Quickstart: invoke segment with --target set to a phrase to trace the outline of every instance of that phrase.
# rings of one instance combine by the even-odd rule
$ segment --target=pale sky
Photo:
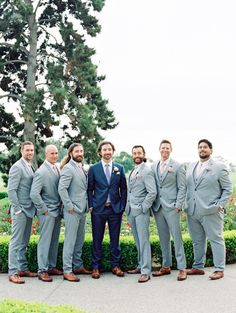
[[[109,108],[113,110],[120,125],[114,130],[107,132],[103,135],[114,143],[118,152],[123,150],[129,152],[134,144],[143,144],[148,156],[154,160],[159,158],[158,146],[161,139],[169,139],[173,145],[172,157],[182,162],[198,160],[197,145],[198,139],[207,138],[213,143],[214,156],[220,155],[231,162],[236,162],[236,127],[235,118],[236,88],[236,0],[200,0],[196,1],[182,0],[145,0],[107,0],[104,8],[98,17],[103,30],[94,41],[94,46],[97,52],[96,60],[100,73],[106,74],[106,80],[102,83],[103,96],[109,99]]]

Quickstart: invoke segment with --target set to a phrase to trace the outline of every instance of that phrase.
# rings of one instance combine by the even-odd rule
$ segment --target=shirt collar
[[[26,165],[32,167],[32,163],[27,161],[22,157],[23,158],[21,158]]]
[[[110,169],[111,167],[112,169],[112,160],[111,162],[107,163],[102,160],[101,160],[103,168],[106,168],[104,167],[108,164]]]

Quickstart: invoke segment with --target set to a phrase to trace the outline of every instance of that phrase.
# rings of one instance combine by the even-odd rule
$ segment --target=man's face
[[[76,146],[73,150],[70,155],[73,160],[77,162],[82,162],[84,158],[84,151],[82,146]]]
[[[111,160],[114,153],[112,146],[109,144],[104,144],[106,145],[102,145],[100,154],[102,159],[105,161],[109,161],[108,162]]]
[[[167,143],[162,143],[159,149],[162,161],[163,160],[167,160],[169,158],[172,151],[171,144]]]
[[[142,163],[145,157],[145,155],[142,148],[140,147],[136,148],[133,148],[132,151],[132,157],[135,164],[137,164],[137,165]]]
[[[203,142],[199,144],[198,147],[198,152],[200,159],[205,160],[209,159],[212,153],[212,148],[211,150],[207,143]]]
[[[52,164],[55,164],[57,162],[58,158],[58,149],[55,147],[51,147],[47,149],[46,154],[46,160]]]
[[[21,154],[24,159],[29,162],[31,162],[33,160],[34,154],[34,145],[28,144],[29,145],[25,145],[21,150]]]

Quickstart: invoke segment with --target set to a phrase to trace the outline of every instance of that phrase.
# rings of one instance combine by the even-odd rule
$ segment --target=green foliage
[[[21,312],[34,313],[87,313],[84,311],[82,311],[71,306],[66,305],[56,306],[51,306],[44,304],[35,303],[11,299],[0,300],[0,313],[17,313]]]
[[[123,165],[124,167],[125,173],[129,173],[134,166],[133,160],[131,155],[126,152],[123,151],[118,154],[115,154],[113,160]]]
[[[0,0],[0,33],[2,40],[0,44],[0,88],[2,92],[0,108],[0,142],[4,142],[10,152],[2,153],[0,159],[0,172],[4,173],[4,179],[6,180],[9,169],[16,159],[15,147],[19,146],[19,142],[23,140],[30,140],[36,144],[36,152],[46,145],[47,139],[53,137],[53,126],[60,126],[63,134],[60,140],[67,148],[72,142],[80,141],[84,146],[88,163],[97,161],[96,146],[102,138],[100,131],[114,128],[117,124],[113,112],[107,108],[108,101],[103,99],[100,84],[106,77],[97,74],[97,67],[92,60],[96,51],[86,44],[87,38],[96,36],[101,30],[97,17],[97,12],[100,12],[104,5],[104,0],[97,0],[39,1],[37,6],[31,1],[12,0],[12,1]],[[12,114],[5,113],[13,100],[18,104],[19,115],[24,122],[17,121]],[[41,162],[40,157],[37,153],[37,162]],[[14,153],[10,150],[14,149]]]
[[[122,251],[121,266],[124,270],[137,267],[137,252],[133,237],[134,236],[123,236],[120,240],[120,243]],[[226,246],[226,264],[235,263],[236,262],[236,230],[233,231],[226,231],[224,234]],[[32,235],[29,246],[27,250],[27,257],[29,265],[29,269],[33,271],[37,271],[37,244],[39,237]],[[8,266],[8,254],[9,236],[0,236],[0,272],[7,272]],[[154,269],[161,266],[162,259],[160,243],[158,237],[153,235],[150,238],[152,254],[152,265]],[[110,247],[108,235],[105,235],[103,243],[103,257],[101,267],[102,271],[107,271],[111,270],[110,257]],[[84,242],[82,258],[83,258],[85,267],[91,268],[91,253],[92,239],[91,235],[86,235],[85,242]],[[193,249],[192,242],[188,234],[184,234],[183,238],[186,257],[188,267],[191,267],[193,262]],[[59,246],[57,267],[62,269],[62,262],[63,236],[60,237]],[[208,241],[207,250],[207,254],[206,266],[213,266],[213,259],[210,244]],[[174,245],[172,240],[173,264],[173,269],[176,269],[176,261],[174,255]]]
[[[7,192],[0,192],[0,199],[3,199],[8,197],[8,196]]]

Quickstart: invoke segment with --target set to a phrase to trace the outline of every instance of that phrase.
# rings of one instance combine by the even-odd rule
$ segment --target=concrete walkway
[[[189,276],[186,281],[180,282],[176,281],[177,271],[172,271],[173,274],[157,278],[152,277],[150,281],[144,284],[137,283],[138,275],[127,275],[123,278],[116,277],[110,273],[104,273],[100,279],[94,280],[90,276],[80,275],[81,281],[78,283],[71,283],[64,281],[61,276],[54,277],[53,283],[45,283],[40,281],[36,278],[26,278],[26,284],[22,285],[18,285],[8,282],[8,278],[7,274],[0,274],[0,298],[12,298],[37,302],[41,302],[53,305],[66,304],[73,305],[88,312],[107,313],[215,313],[236,313],[236,264],[234,265],[228,265],[225,272],[225,278],[215,281],[209,281],[208,276],[214,270],[211,268],[206,268],[206,275],[202,276]]]

